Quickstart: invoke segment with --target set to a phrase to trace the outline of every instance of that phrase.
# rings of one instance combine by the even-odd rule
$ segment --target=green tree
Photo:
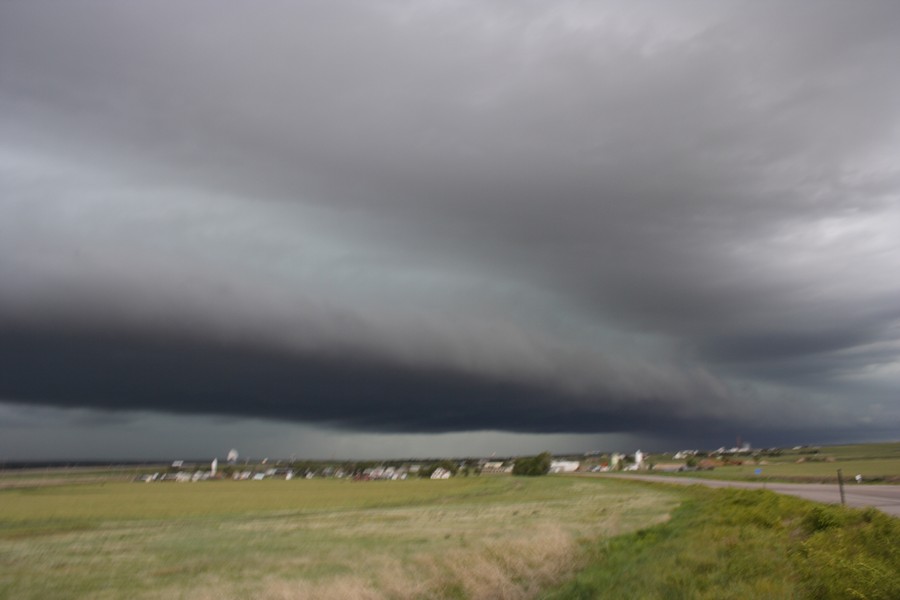
[[[515,460],[513,471],[513,475],[526,476],[538,476],[545,475],[549,472],[552,458],[549,452],[544,452],[536,456],[528,457],[522,457]]]

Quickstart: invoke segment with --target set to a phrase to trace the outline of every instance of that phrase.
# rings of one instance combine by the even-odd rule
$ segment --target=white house
[[[449,470],[438,467],[431,475],[431,479],[450,479],[451,473]]]
[[[555,460],[551,462],[549,473],[568,473],[577,471],[580,466],[580,461],[575,461]]]

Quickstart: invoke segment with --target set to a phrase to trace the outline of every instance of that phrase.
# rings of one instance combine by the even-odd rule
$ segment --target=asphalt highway
[[[770,482],[729,481],[682,477],[643,475],[602,475],[608,477],[635,479],[673,484],[690,485],[697,484],[715,488],[726,487],[753,489],[768,489],[779,493],[788,494],[819,502],[837,504],[841,502],[838,484],[797,484]],[[873,507],[893,516],[900,517],[900,485],[879,485],[857,484],[851,480],[843,485],[846,504],[853,507]]]

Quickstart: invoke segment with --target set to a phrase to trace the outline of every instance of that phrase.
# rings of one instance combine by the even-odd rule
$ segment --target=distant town
[[[232,449],[221,463],[217,457],[208,462],[177,460],[165,466],[155,465],[155,470],[141,473],[135,480],[146,482],[194,482],[215,479],[227,479],[243,481],[257,481],[267,479],[323,478],[346,479],[355,481],[402,480],[413,478],[447,479],[455,477],[506,475],[514,473],[517,463],[535,457],[510,457],[398,459],[375,461],[345,461],[325,460],[259,459],[241,458],[237,450]],[[766,464],[765,457],[781,455],[787,449],[779,448],[755,449],[747,442],[737,446],[707,451],[695,449],[685,449],[670,453],[647,453],[637,450],[632,453],[610,452],[591,452],[580,454],[553,455],[543,453],[549,463],[544,472],[552,474],[648,471],[659,472],[675,472],[712,470],[720,466],[742,464],[749,461],[755,464]],[[807,450],[813,455],[818,447],[794,446],[791,451]]]

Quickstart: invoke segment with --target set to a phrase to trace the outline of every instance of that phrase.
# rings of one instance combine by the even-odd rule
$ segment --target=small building
[[[452,473],[448,470],[440,467],[437,467],[430,477],[432,479],[449,479]]]
[[[491,461],[484,463],[481,469],[481,473],[486,475],[495,474],[507,474],[512,472],[513,465],[505,466],[505,463],[501,461]]]
[[[580,462],[578,461],[552,460],[549,473],[569,473],[577,471],[580,466]]]
[[[657,463],[652,466],[651,470],[655,471],[664,472],[678,472],[684,470],[684,465],[681,463]]]

